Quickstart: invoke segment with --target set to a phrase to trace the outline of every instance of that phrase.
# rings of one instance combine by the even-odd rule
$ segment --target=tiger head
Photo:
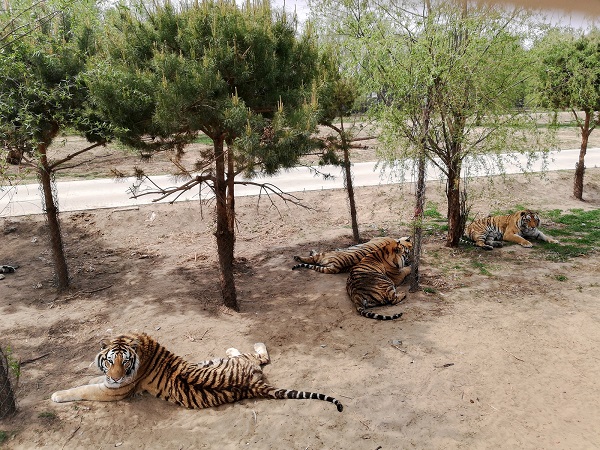
[[[95,362],[97,366],[105,375],[105,385],[110,388],[117,388],[123,385],[129,384],[134,381],[140,362],[136,350],[137,346],[136,342],[125,338],[124,336],[120,336],[107,343],[106,341],[101,341],[101,350],[96,357]]]
[[[540,221],[539,215],[535,212],[530,210],[526,210],[520,212],[521,217],[519,223],[519,227],[522,232],[527,232],[539,227]]]
[[[409,237],[402,237],[399,239],[397,239],[397,246],[395,252],[399,255],[400,259],[398,267],[404,267],[410,265],[410,256],[413,245]]]

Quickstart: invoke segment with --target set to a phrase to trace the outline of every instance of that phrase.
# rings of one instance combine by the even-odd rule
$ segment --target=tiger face
[[[103,341],[101,345],[101,350],[96,357],[96,364],[101,371],[105,374],[106,382],[107,387],[118,387],[133,382],[139,366],[139,359],[133,347],[121,342],[117,345],[111,345],[109,348],[107,343]]]
[[[523,233],[528,234],[532,234],[533,230],[538,228],[541,222],[539,217],[537,213],[532,211],[528,210],[526,211],[521,211],[520,229]]]

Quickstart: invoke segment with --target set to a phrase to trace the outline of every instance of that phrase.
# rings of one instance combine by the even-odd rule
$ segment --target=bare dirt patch
[[[385,313],[405,312],[399,321],[381,322],[358,316],[345,292],[345,274],[325,275],[310,271],[291,271],[294,255],[352,244],[344,191],[302,193],[303,201],[316,209],[304,209],[278,204],[279,212],[249,197],[237,200],[238,220],[236,279],[241,311],[237,313],[221,308],[211,210],[196,203],[150,205],[131,210],[102,210],[61,214],[74,290],[58,296],[52,286],[52,266],[42,216],[1,219],[0,263],[21,266],[0,282],[0,324],[3,342],[23,361],[47,355],[23,366],[18,390],[18,416],[0,423],[0,429],[10,432],[6,448],[219,448],[292,449],[493,448],[592,448],[600,443],[598,387],[600,331],[600,256],[596,254],[558,263],[546,259],[539,243],[533,250],[511,245],[489,252],[443,247],[443,236],[432,233],[427,237],[422,268],[423,283],[432,293],[409,294],[402,304],[385,309]],[[338,397],[346,407],[340,415],[330,403],[311,401],[250,400],[205,410],[189,410],[146,396],[109,404],[88,402],[54,404],[49,397],[55,391],[80,384],[97,375],[89,366],[103,338],[134,331],[147,332],[173,351],[193,361],[222,356],[230,345],[247,352],[255,342],[265,342],[273,360],[264,373],[277,386],[317,391]],[[600,207],[600,169],[588,169],[584,204],[571,198],[572,171],[551,173],[544,179],[516,176],[497,181],[490,189],[477,182],[472,189],[480,194],[473,209],[482,212],[523,204],[540,210]],[[359,220],[363,237],[407,235],[413,205],[411,185],[358,188]],[[431,183],[427,198],[444,212],[443,186]],[[543,230],[551,235],[555,224],[546,223]]]

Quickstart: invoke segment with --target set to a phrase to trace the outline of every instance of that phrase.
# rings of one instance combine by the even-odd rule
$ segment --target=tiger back
[[[314,270],[321,273],[330,274],[335,274],[345,272],[360,262],[368,254],[384,247],[393,241],[397,243],[397,240],[389,237],[376,237],[365,243],[359,244],[346,248],[323,252],[318,253],[313,250],[308,257],[294,256],[294,260],[300,263],[293,266],[292,270],[303,268]]]
[[[539,215],[535,212],[530,210],[522,210],[509,215],[491,216],[476,220],[467,226],[465,232],[465,236],[477,246],[486,250],[491,250],[496,247],[503,247],[503,241],[516,243],[524,247],[529,248],[534,245],[525,238],[536,239],[553,243],[558,243],[558,241],[542,233],[538,228],[541,222]]]
[[[396,288],[410,273],[411,269],[408,264],[412,243],[407,239],[390,242],[384,247],[366,256],[355,266],[351,269],[346,284],[347,292],[360,315],[369,318],[381,320],[393,320],[401,317],[402,313],[391,315],[383,315],[371,312],[370,308],[387,305],[395,305],[404,299],[407,294],[398,292]]]
[[[196,364],[187,362],[182,358],[173,354],[145,333],[118,336],[109,343],[104,345],[95,360],[97,367],[105,374],[101,377],[92,379],[89,384],[53,393],[51,399],[57,403],[82,400],[113,401],[124,399],[136,393],[145,391],[159,398],[190,408],[206,408],[250,398],[303,399],[316,399],[333,403],[341,413],[343,406],[337,399],[323,394],[276,388],[266,382],[261,366],[270,362],[269,356],[264,344],[258,343],[254,345],[255,353],[241,353],[232,347],[226,351],[227,357],[210,360]]]

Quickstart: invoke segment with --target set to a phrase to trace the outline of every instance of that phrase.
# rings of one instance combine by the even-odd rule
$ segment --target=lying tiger
[[[146,391],[155,396],[189,408],[206,408],[250,398],[301,399],[316,399],[330,402],[336,405],[339,412],[343,410],[342,404],[336,399],[323,394],[275,388],[265,381],[261,365],[269,363],[270,359],[264,343],[254,344],[255,353],[240,353],[237,349],[231,348],[226,351],[227,358],[210,360],[196,364],[187,362],[169,351],[145,333],[118,336],[107,344],[103,342],[102,349],[95,358],[95,364],[105,375],[92,379],[89,384],[53,393],[51,399],[55,402],[67,402],[80,400],[115,401],[129,397],[136,393]]]
[[[393,320],[401,317],[402,313],[391,315],[380,315],[367,310],[372,307],[397,304],[405,298],[406,294],[397,292],[396,287],[412,272],[408,264],[412,244],[409,238],[397,240],[391,239],[385,246],[369,254],[350,270],[346,285],[347,291],[359,314],[365,317],[380,320]]]
[[[380,249],[392,242],[406,241],[411,239],[406,237],[397,240],[389,237],[376,237],[365,243],[356,245],[346,248],[323,252],[318,253],[313,250],[308,257],[294,256],[294,259],[300,263],[292,267],[292,270],[303,268],[311,269],[321,273],[330,274],[335,274],[347,271],[352,267],[359,263],[363,257],[370,253]]]
[[[465,236],[477,246],[487,250],[491,250],[496,247],[503,247],[503,241],[516,243],[528,248],[533,247],[532,243],[524,238],[537,239],[552,243],[560,243],[557,240],[547,236],[538,229],[541,222],[538,214],[530,210],[522,210],[509,215],[491,216],[474,221],[466,227]]]

